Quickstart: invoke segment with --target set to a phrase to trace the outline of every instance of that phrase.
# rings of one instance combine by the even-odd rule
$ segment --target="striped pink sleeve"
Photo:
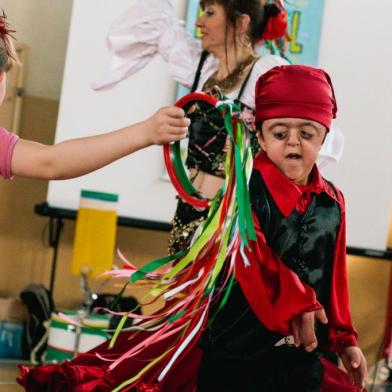
[[[0,175],[6,179],[12,179],[11,167],[12,157],[15,145],[19,138],[17,135],[9,132],[5,128],[0,128]]]

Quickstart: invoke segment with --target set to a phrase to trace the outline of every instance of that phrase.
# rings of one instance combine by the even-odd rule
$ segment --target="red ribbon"
[[[197,198],[187,193],[178,179],[173,163],[172,155],[173,153],[172,148],[170,144],[164,144],[164,158],[168,174],[171,181],[177,192],[182,199],[187,203],[195,207],[200,208],[209,208],[209,201]]]

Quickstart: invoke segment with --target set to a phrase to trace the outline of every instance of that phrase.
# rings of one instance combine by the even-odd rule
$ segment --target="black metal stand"
[[[63,219],[76,220],[77,214],[76,210],[58,208],[49,206],[46,201],[35,206],[35,213],[42,216],[46,216],[50,218],[49,227],[49,243],[53,250],[50,284],[50,290],[53,296],[55,276],[57,266],[58,250],[61,233],[64,226]],[[118,216],[117,221],[118,226],[138,228],[159,231],[170,231],[171,227],[169,223],[131,218]],[[347,249],[348,254],[374,258],[387,261],[392,261],[392,249],[378,250],[348,246]]]
[[[50,281],[50,285],[49,290],[53,298],[53,294],[56,270],[57,267],[58,249],[61,235],[64,224],[62,218],[58,217],[50,217],[49,226],[49,244],[53,249],[52,261],[51,270]]]
[[[392,249],[380,250],[364,248],[362,248],[347,246],[347,254],[378,259],[388,261],[392,261]]]
[[[50,287],[49,289],[52,295],[53,295],[57,265],[58,253],[61,234],[64,227],[64,219],[72,220],[76,220],[77,214],[76,210],[58,208],[49,206],[50,205],[46,202],[35,205],[35,213],[42,216],[49,217],[49,244],[53,249],[50,282]],[[117,219],[117,225],[127,227],[139,228],[158,231],[170,231],[171,225],[164,222],[154,221],[150,221],[118,216]]]

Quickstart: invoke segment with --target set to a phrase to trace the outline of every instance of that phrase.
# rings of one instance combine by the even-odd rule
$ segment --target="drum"
[[[71,359],[79,353],[87,352],[96,346],[104,342],[112,336],[105,331],[109,326],[109,315],[90,315],[82,320],[82,328],[76,326],[68,322],[57,314],[52,314],[49,327],[48,346],[44,358],[45,363],[57,363]],[[67,318],[72,320],[79,321],[80,317],[77,312],[64,312]]]

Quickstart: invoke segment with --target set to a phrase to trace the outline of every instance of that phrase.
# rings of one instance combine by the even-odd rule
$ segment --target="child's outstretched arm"
[[[27,140],[20,139],[15,146],[11,164],[12,175],[25,177],[45,179],[67,179],[77,177],[89,173],[138,150],[154,144],[162,144],[182,139],[186,136],[190,120],[186,118],[183,110],[173,105],[159,110],[147,120],[131,125],[119,130],[94,136],[69,140],[50,146]]]

